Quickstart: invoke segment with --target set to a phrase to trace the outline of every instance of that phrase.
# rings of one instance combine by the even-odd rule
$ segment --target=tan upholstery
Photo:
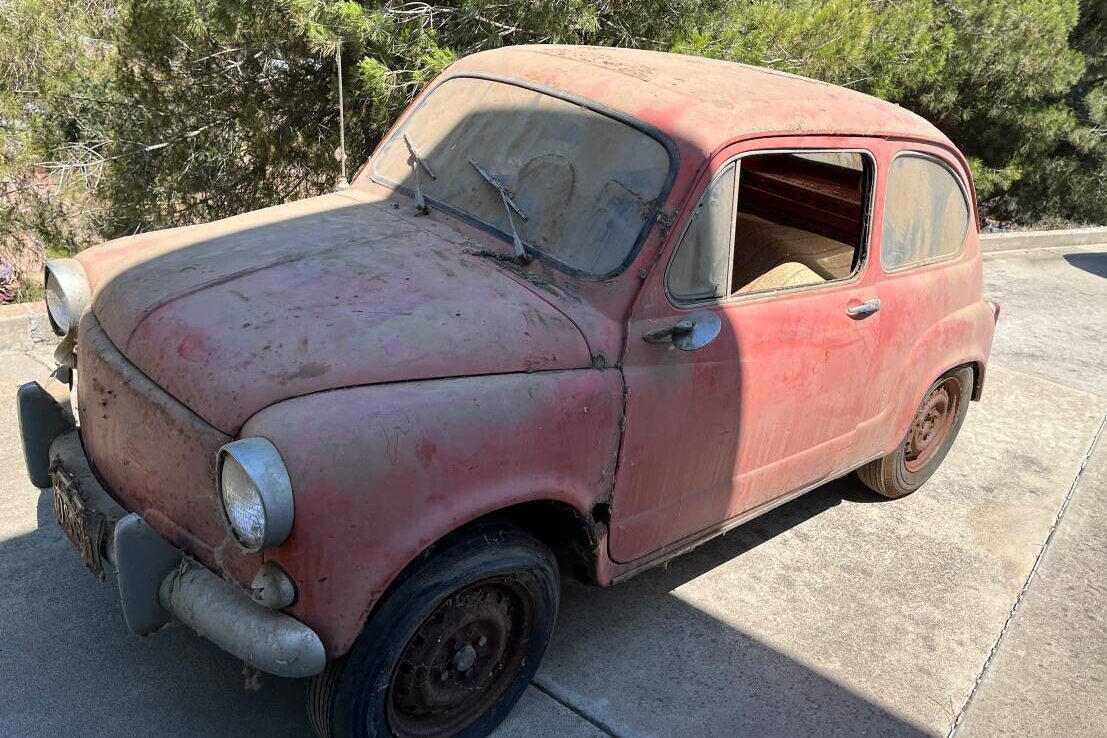
[[[747,213],[739,212],[735,245],[735,286],[741,284],[744,278],[765,273],[777,265],[787,262],[799,262],[805,264],[826,280],[846,278],[850,274],[855,250],[853,246],[796,228],[777,224]]]
[[[798,262],[784,262],[758,277],[751,282],[737,289],[736,293],[740,294],[757,291],[823,283],[825,279],[805,265]]]

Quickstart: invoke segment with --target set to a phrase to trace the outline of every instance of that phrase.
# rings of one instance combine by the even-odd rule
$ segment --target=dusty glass
[[[511,224],[499,191],[481,176],[473,161],[505,187],[518,209],[511,212],[515,227],[528,250],[536,251],[572,269],[597,277],[615,273],[625,264],[653,216],[669,175],[670,159],[664,145],[644,131],[586,107],[527,88],[479,78],[458,77],[445,82],[430,93],[382,147],[373,162],[371,174],[378,181],[414,191],[418,172],[420,189],[430,205],[444,207],[471,218],[511,241]],[[419,165],[412,146],[427,166]]]
[[[730,251],[734,227],[734,206],[736,163],[730,163],[712,183],[710,188],[698,207],[669,268],[667,282],[670,294],[678,301],[709,300],[727,295]]]
[[[887,271],[951,256],[959,251],[966,235],[969,223],[969,212],[964,193],[951,171],[934,160],[915,155],[904,155],[895,159],[890,168],[886,191],[881,253],[882,264]]]

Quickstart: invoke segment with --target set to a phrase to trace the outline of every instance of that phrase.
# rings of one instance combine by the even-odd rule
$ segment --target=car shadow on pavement
[[[300,737],[311,735],[304,709],[304,680],[289,680],[262,675],[256,690],[249,690],[239,662],[176,622],[150,638],[140,638],[126,629],[113,576],[100,583],[85,569],[78,554],[54,522],[51,492],[41,491],[37,505],[37,530],[0,542],[0,673],[0,736],[169,736],[177,737],[254,735]],[[14,494],[34,494],[17,488]]]
[[[840,479],[704,545],[692,553],[607,591],[570,582],[563,587],[563,607],[554,641],[537,681],[540,687],[617,735],[826,735],[834,733],[920,735],[921,731],[805,664],[681,599],[680,587],[846,500],[870,500],[857,483]],[[311,736],[303,708],[305,681],[262,676],[257,690],[248,690],[239,662],[176,623],[149,639],[131,635],[123,621],[113,580],[96,582],[53,521],[51,494],[41,491],[37,506],[38,530],[0,542],[0,584],[7,592],[0,602],[0,680],[10,686],[0,694],[0,734],[110,736],[125,734],[172,736]],[[534,725],[537,735],[557,727]],[[523,713],[513,725],[530,724]]]
[[[562,609],[552,645],[536,680],[539,685],[617,735],[777,736],[876,735],[920,736],[928,733],[889,710],[892,699],[866,697],[824,675],[834,666],[820,664],[821,653],[807,651],[789,652],[759,640],[758,634],[727,623],[729,598],[741,601],[743,593],[727,590],[726,579],[716,576],[699,578],[845,501],[880,501],[851,476],[828,484],[696,549],[663,568],[652,570],[607,591],[572,583],[564,587]],[[852,624],[829,620],[818,625],[831,643]],[[800,617],[817,622],[826,615],[818,600],[809,601]],[[769,591],[758,582],[748,582],[749,592]],[[748,603],[733,610],[749,612]]]
[[[892,502],[868,490],[851,475],[829,482],[720,536],[713,538],[690,552],[671,560],[668,564],[643,572],[622,585],[616,585],[615,590],[632,587],[655,594],[665,594],[740,556],[828,510],[845,502],[866,504]]]
[[[1080,252],[1076,253],[1064,254],[1063,257],[1070,265],[1097,276],[1107,278],[1107,252]]]

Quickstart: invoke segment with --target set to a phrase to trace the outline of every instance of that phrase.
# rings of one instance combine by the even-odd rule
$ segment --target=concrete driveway
[[[1107,417],[1107,246],[992,254],[986,257],[987,293],[1004,306],[983,402],[973,405],[959,440],[939,473],[918,494],[896,502],[877,499],[851,478],[829,484],[671,563],[609,591],[566,583],[557,632],[533,687],[500,732],[501,736],[840,735],[1107,735],[1107,440],[1096,441]],[[131,635],[121,619],[115,587],[94,582],[52,520],[50,499],[25,481],[11,397],[16,384],[46,374],[46,364],[25,354],[0,354],[0,685],[0,735],[307,736],[302,683],[263,677],[259,691],[246,691],[238,663],[178,625],[146,640]]]

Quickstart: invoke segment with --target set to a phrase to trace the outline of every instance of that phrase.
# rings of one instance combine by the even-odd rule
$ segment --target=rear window
[[[573,102],[512,84],[476,78],[460,77],[447,80],[430,93],[382,147],[374,159],[371,172],[376,180],[414,192],[417,180],[428,205],[470,218],[511,242],[511,228],[507,208],[499,192],[482,177],[473,162],[509,190],[514,225],[527,250],[587,276],[603,277],[615,273],[629,261],[654,217],[669,179],[670,157],[664,145],[641,129]],[[407,141],[415,147],[434,177],[418,164]]]
[[[947,167],[930,158],[909,153],[895,158],[890,168],[886,190],[881,252],[882,265],[889,271],[948,257],[959,252],[967,234],[969,223],[969,205],[963,190],[955,176]]]

